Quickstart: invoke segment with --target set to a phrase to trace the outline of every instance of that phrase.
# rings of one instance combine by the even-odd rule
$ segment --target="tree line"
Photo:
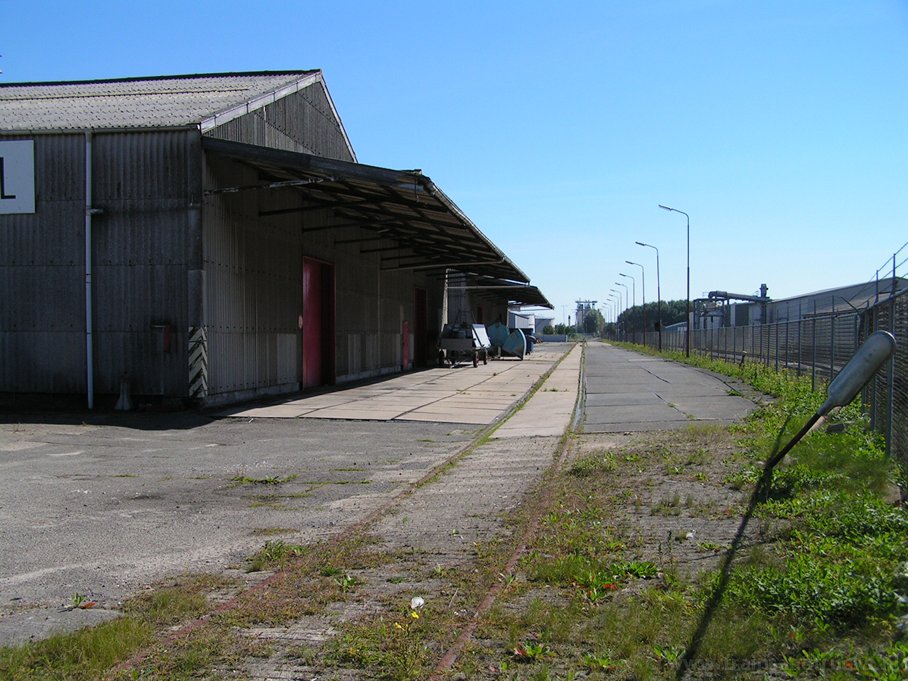
[[[567,335],[574,333],[583,333],[601,336],[615,336],[619,333],[643,332],[644,328],[644,315],[646,332],[658,330],[657,324],[660,318],[660,309],[657,302],[648,302],[645,306],[641,305],[634,306],[620,313],[617,322],[607,322],[599,309],[593,309],[588,312],[580,326],[560,324],[546,326],[542,333],[548,334]],[[661,301],[661,318],[662,328],[685,321],[687,300],[679,300]]]

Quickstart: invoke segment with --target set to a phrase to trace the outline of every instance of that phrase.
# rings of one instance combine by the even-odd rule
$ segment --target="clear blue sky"
[[[0,82],[86,79],[248,70],[321,69],[361,162],[395,168],[422,168],[531,279],[555,305],[558,322],[578,298],[604,301],[622,271],[636,277],[637,303],[643,294],[638,268],[623,263],[628,259],[645,265],[647,300],[655,299],[655,252],[635,245],[637,239],[660,247],[663,299],[685,297],[685,216],[657,209],[662,202],[691,215],[691,297],[718,289],[752,295],[764,281],[775,298],[865,281],[908,239],[908,0],[652,0],[448,2],[349,1],[87,2],[0,0]]]

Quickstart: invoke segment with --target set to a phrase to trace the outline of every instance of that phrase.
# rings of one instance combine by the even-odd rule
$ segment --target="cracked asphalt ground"
[[[470,444],[486,425],[456,422],[456,411],[440,419],[450,422],[261,418],[212,418],[194,413],[54,416],[30,413],[2,416],[0,427],[0,546],[0,644],[16,643],[116,616],[120,601],[168,574],[191,571],[219,572],[240,565],[270,537],[305,544],[323,539],[360,520]],[[527,362],[508,362],[403,375],[407,390],[414,377],[437,377],[467,395],[466,384],[507,386],[507,405],[514,404],[572,346],[554,346]],[[91,610],[67,609],[76,593],[98,602]],[[499,407],[484,420],[492,421],[506,411]],[[473,398],[482,405],[483,395],[478,391]]]
[[[304,543],[318,540],[368,512],[472,440],[476,427],[461,428],[450,424],[325,421],[311,422],[254,420],[210,420],[191,415],[134,417],[109,425],[101,423],[11,424],[2,426],[0,469],[4,478],[0,502],[0,642],[7,643],[44,635],[57,627],[72,628],[114,615],[119,601],[148,583],[175,571],[219,571],[240,562],[263,545],[263,533]],[[76,592],[98,601],[98,609],[60,612]],[[281,484],[256,483],[236,484],[235,477],[252,480],[287,479]]]

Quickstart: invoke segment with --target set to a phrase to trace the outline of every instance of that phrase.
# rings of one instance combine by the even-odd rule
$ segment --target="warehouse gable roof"
[[[316,83],[324,85],[321,70],[298,70],[294,71],[209,74],[66,82],[0,84],[0,132],[29,132],[79,130],[106,130],[192,127],[199,126],[203,132]],[[340,125],[336,110],[332,112]]]

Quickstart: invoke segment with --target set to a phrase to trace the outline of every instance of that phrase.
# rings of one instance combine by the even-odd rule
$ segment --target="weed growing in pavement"
[[[271,569],[277,567],[286,562],[289,558],[301,555],[306,551],[305,547],[301,545],[291,544],[279,539],[272,541],[266,541],[265,545],[248,560],[247,572],[257,572],[266,569]]]
[[[600,452],[583,458],[573,464],[567,471],[572,475],[581,477],[594,475],[598,473],[606,473],[615,470],[616,464],[614,454],[607,452]]]
[[[254,535],[265,536],[269,536],[283,534],[291,534],[299,532],[298,528],[280,527],[270,527],[266,528],[254,528],[251,533]]]
[[[361,582],[355,577],[347,574],[343,574],[334,578],[334,580],[341,592],[345,594],[351,591]]]
[[[346,625],[342,634],[328,643],[327,649],[321,652],[326,662],[333,665],[354,666],[365,670],[378,672],[384,678],[396,681],[410,681],[427,677],[434,662],[428,643],[431,639],[431,611],[415,609],[408,607],[398,615],[388,618],[380,616],[371,621]]]
[[[268,476],[259,478],[255,478],[243,475],[237,475],[230,479],[230,488],[246,485],[280,485],[294,480],[298,478],[299,474],[292,474],[284,477],[278,476]]]

